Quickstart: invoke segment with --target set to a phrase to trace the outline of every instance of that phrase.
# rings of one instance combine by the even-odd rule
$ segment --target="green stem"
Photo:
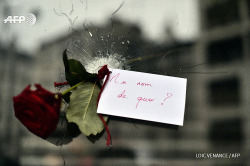
[[[73,86],[65,91],[61,93],[62,96],[66,94],[74,89],[78,86],[82,84],[84,82],[79,82],[79,83]]]

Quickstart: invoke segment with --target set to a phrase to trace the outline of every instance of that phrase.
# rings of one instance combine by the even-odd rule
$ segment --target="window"
[[[235,21],[239,20],[239,12],[238,1],[236,0],[221,0],[219,1],[213,1],[215,2],[212,6],[208,7],[205,14],[206,14],[205,16],[207,20],[207,27],[210,28],[216,26],[223,25],[227,24],[231,22],[235,22]]]
[[[209,137],[211,141],[214,145],[219,145],[231,147],[229,146],[240,146],[243,142],[243,136],[242,123],[241,119],[237,118],[233,118],[235,119],[223,120],[216,121],[212,124],[211,124],[209,132]]]
[[[236,106],[240,104],[240,84],[238,79],[236,78],[229,78],[231,79],[217,81],[210,83],[209,88],[210,93],[209,100],[212,105],[217,106],[225,105],[228,106],[236,105]]]
[[[237,60],[242,59],[243,55],[243,43],[241,38],[239,37],[235,37],[229,39],[217,41],[210,43],[207,48],[207,60],[209,64],[227,63],[230,62]]]

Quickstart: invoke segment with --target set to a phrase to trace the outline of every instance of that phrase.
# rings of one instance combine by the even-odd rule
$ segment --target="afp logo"
[[[34,25],[36,22],[36,17],[33,13],[29,13],[25,16],[8,16],[5,20],[4,18],[4,23],[10,23],[12,24],[19,23],[19,24],[24,22],[25,20],[27,24],[30,25]]]

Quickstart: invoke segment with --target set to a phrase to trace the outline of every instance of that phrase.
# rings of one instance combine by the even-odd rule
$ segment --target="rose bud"
[[[24,125],[30,131],[40,137],[44,139],[48,138],[55,130],[57,126],[59,118],[61,103],[61,95],[52,93],[43,88],[40,84],[35,84],[36,90],[34,90],[34,91],[30,89],[30,85],[25,88],[18,96],[13,97],[13,99],[15,115]]]

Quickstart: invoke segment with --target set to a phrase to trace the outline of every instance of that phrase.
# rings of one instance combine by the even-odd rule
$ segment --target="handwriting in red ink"
[[[120,82],[119,80],[118,82],[118,79],[120,75],[120,73],[117,73],[117,74],[113,76],[110,80],[111,83],[112,81],[117,84],[118,83]],[[121,81],[122,82],[120,84],[127,84],[127,82],[125,81]]]
[[[141,86],[152,87],[152,85],[148,83],[144,83],[138,82],[137,85]]]
[[[111,83],[114,78],[114,83],[118,83],[117,80],[120,75],[120,73],[119,73],[115,75],[110,79],[110,81]]]
[[[116,97],[121,98],[127,98],[125,93],[126,91],[125,89],[124,91]]]
[[[141,97],[138,97],[137,99],[138,101],[136,105],[136,109],[141,101],[144,102],[153,102],[154,100],[154,99],[143,97],[145,98]]]
[[[172,97],[172,93],[167,93],[167,97],[165,98],[161,104],[162,106],[166,100],[167,99],[171,97]]]

